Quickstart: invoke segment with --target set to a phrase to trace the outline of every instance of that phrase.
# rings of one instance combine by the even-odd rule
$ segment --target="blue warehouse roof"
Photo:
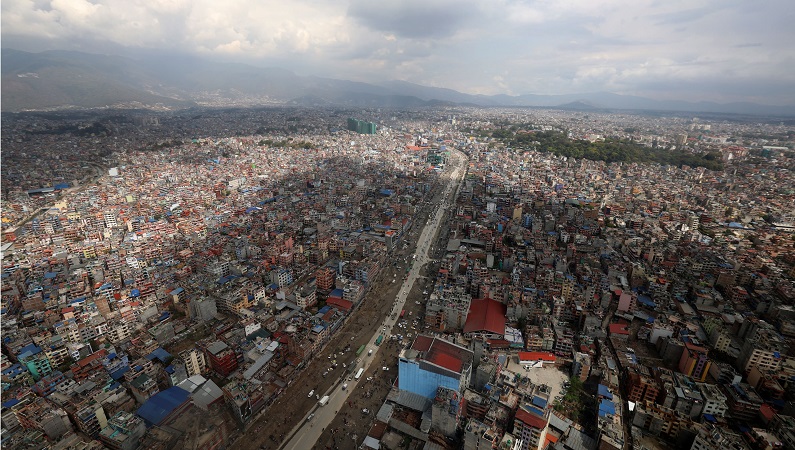
[[[170,414],[188,400],[190,393],[178,387],[172,387],[164,391],[157,393],[148,400],[137,410],[137,414],[144,419],[149,426],[159,424]]]

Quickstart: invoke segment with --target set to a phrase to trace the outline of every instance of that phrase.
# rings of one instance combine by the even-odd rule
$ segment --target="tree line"
[[[603,141],[591,142],[587,140],[570,139],[564,134],[558,131],[546,131],[514,134],[505,130],[498,130],[491,136],[502,140],[507,145],[514,148],[533,148],[542,152],[548,152],[561,156],[613,162],[659,163],[664,165],[700,167],[704,167],[710,170],[719,171],[724,170],[720,154],[716,152],[701,153],[697,154],[681,150],[671,150],[659,147],[647,147],[632,141],[619,139],[607,139]]]

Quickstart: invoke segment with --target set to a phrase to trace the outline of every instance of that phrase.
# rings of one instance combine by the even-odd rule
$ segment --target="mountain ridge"
[[[147,107],[184,108],[199,105],[230,106],[280,104],[320,104],[368,107],[414,107],[448,105],[471,105],[487,107],[541,107],[580,110],[637,110],[787,116],[795,116],[795,105],[779,106],[742,102],[726,103],[653,100],[643,97],[602,92],[554,95],[534,94],[511,95],[503,94],[491,95],[469,94],[446,88],[427,86],[400,80],[370,83],[314,76],[300,76],[289,70],[280,68],[262,68],[240,63],[218,63],[191,56],[160,55],[144,59],[70,51],[53,50],[37,53],[2,48],[2,112],[74,108]]]

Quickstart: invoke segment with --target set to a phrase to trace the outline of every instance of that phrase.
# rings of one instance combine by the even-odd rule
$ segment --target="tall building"
[[[545,441],[549,420],[548,410],[544,411],[530,406],[524,405],[517,410],[514,421],[514,429],[513,434],[517,440],[517,448],[524,450],[541,450]]]
[[[185,368],[188,376],[199,375],[203,374],[206,370],[207,366],[206,360],[204,354],[199,350],[195,348],[190,349],[180,353],[179,356],[185,364]]]
[[[376,134],[377,127],[375,123],[363,121],[356,119],[352,118],[348,118],[347,123],[347,129],[354,132],[361,134]]]
[[[689,450],[744,450],[748,448],[744,443],[742,438],[735,433],[727,429],[707,424],[698,427],[698,434]]]
[[[473,353],[465,348],[441,339],[428,336],[418,336],[410,348],[400,352],[398,367],[399,373],[398,379],[399,389],[415,393],[434,400],[439,386],[461,392],[469,386],[472,369]]]
[[[134,450],[138,448],[140,439],[146,434],[146,426],[143,420],[135,414],[124,412],[119,412],[109,420],[107,426],[102,429],[99,435],[99,440],[108,448],[114,450]]]
[[[691,377],[700,382],[704,382],[711,366],[711,362],[707,355],[707,349],[687,342],[679,362],[679,372]]]
[[[208,358],[210,367],[222,376],[226,377],[238,367],[238,363],[236,354],[227,344],[221,341],[215,341],[208,346],[206,350],[206,354]]]

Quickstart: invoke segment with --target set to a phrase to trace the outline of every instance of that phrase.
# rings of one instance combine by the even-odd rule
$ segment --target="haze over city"
[[[3,0],[0,92],[0,444],[3,450],[365,450],[795,450],[795,64],[793,7],[782,1],[378,1]]]
[[[215,1],[9,0],[2,2],[2,47],[34,52],[56,49],[144,57],[154,54],[193,55],[216,61],[233,61],[264,67],[281,67],[301,74],[373,82],[397,79],[474,94],[564,94],[598,92],[638,95],[660,100],[751,102],[772,105],[795,104],[794,10],[786,0],[760,1],[492,1],[412,0],[382,4],[369,1],[331,2],[298,1],[280,2],[225,1],[222,8]]]

